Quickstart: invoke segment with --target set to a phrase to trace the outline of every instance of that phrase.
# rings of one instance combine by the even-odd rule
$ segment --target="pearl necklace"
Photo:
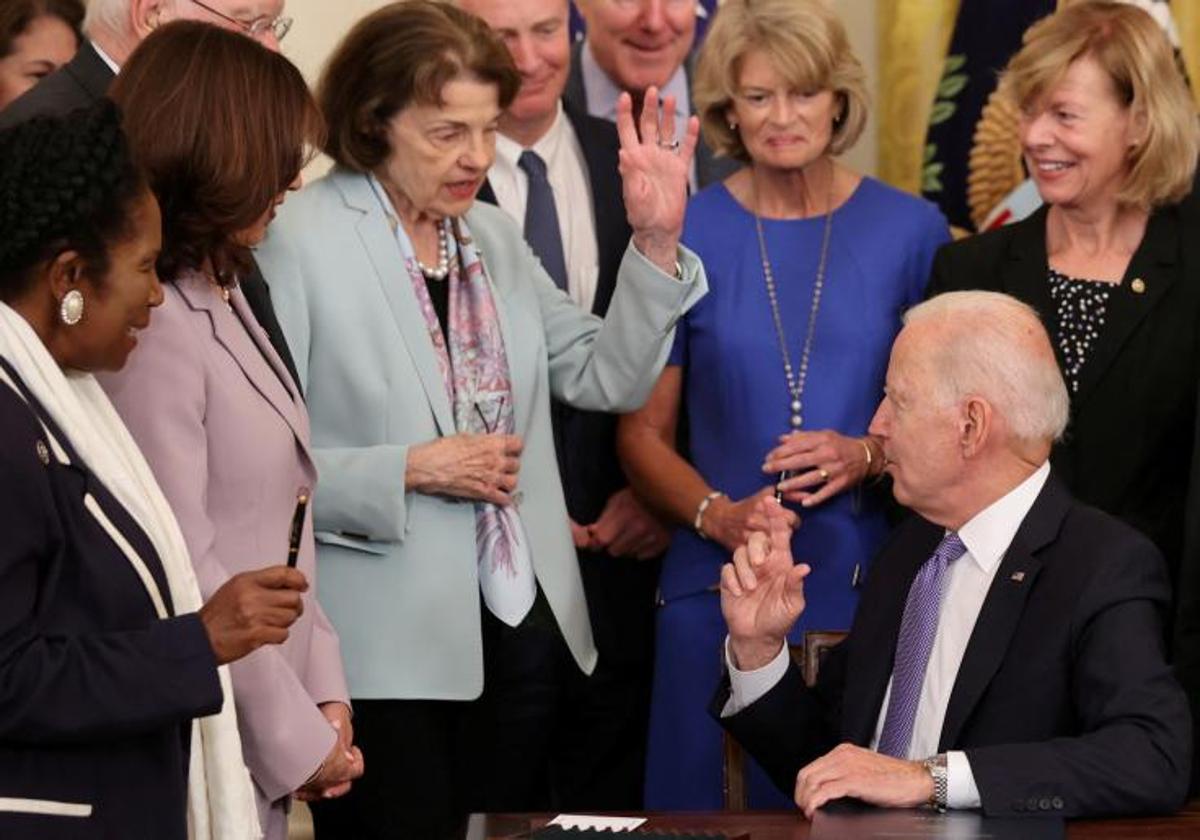
[[[438,223],[438,264],[434,267],[427,266],[418,259],[416,264],[424,277],[429,280],[440,281],[446,279],[450,271],[449,248],[449,241],[446,229],[446,222]]]
[[[803,397],[817,318],[824,284],[832,222],[834,177],[831,163],[830,181],[821,249],[816,274],[805,339],[802,350],[798,377],[793,369],[777,298],[776,283],[766,247],[761,219],[758,213],[758,198],[757,183],[752,176],[755,203],[754,218],[764,278],[774,324],[781,350],[786,383],[790,401],[790,428],[794,431],[801,427],[803,420]]]

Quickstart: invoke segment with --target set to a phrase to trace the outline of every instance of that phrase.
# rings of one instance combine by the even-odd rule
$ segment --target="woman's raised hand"
[[[683,141],[676,141],[674,96],[666,96],[660,113],[657,87],[650,87],[646,92],[642,111],[636,127],[632,109],[632,100],[628,93],[622,93],[617,102],[617,126],[620,142],[619,165],[628,220],[633,231],[633,242],[640,252],[666,273],[673,274],[687,200],[688,176],[699,134],[699,120],[690,116]]]

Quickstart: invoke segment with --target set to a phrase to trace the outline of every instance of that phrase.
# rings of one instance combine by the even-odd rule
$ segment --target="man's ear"
[[[171,0],[131,0],[129,9],[131,30],[139,42],[164,23],[170,20],[168,5]]]
[[[977,396],[968,396],[962,406],[960,444],[964,458],[969,458],[979,453],[983,448],[991,432],[993,415],[991,406],[986,400]]]

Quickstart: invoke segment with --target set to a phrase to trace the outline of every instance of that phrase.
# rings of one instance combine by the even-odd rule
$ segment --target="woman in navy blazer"
[[[0,134],[0,530],[0,814],[0,838],[254,838],[258,823],[229,704],[227,675],[217,668],[267,642],[281,642],[299,611],[303,576],[284,566],[233,579],[203,607],[178,526],[131,438],[88,371],[121,367],[163,295],[153,265],[161,243],[158,205],[130,161],[115,108],[109,103],[65,120],[42,118]]]

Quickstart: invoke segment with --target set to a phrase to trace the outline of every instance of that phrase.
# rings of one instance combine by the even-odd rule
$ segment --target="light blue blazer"
[[[459,499],[404,491],[408,447],[457,433],[430,336],[397,242],[366,176],[337,168],[287,201],[257,255],[305,389],[320,480],[314,501],[322,602],[339,633],[352,698],[473,700],[483,691],[483,671],[474,505]],[[512,379],[516,432],[524,441],[518,488],[536,576],[578,665],[587,673],[595,666],[596,654],[554,451],[550,407],[551,397],[585,409],[624,413],[644,404],[668,356],[676,320],[707,291],[703,267],[690,251],[682,254],[683,282],[666,276],[630,247],[625,256],[606,320],[584,312],[553,284],[511,220],[499,209],[478,202],[465,216],[493,286]]]

